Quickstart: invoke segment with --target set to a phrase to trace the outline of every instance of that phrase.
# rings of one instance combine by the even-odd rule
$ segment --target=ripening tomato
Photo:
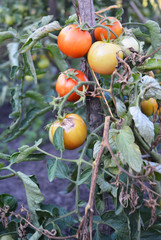
[[[113,73],[117,64],[116,53],[119,52],[118,55],[121,59],[123,58],[123,54],[120,47],[118,45],[111,43],[107,43],[102,41],[98,41],[94,43],[93,43],[88,53],[88,62],[93,71],[94,71],[97,73],[106,75],[111,74]]]
[[[58,46],[61,51],[66,55],[73,58],[79,58],[84,56],[88,51],[92,43],[92,38],[89,32],[87,31],[81,30],[77,25],[73,24],[67,26],[61,30],[58,36]]]
[[[86,82],[88,81],[88,79],[87,77],[82,71],[73,69],[69,69],[63,73],[60,74],[57,80],[56,85],[56,90],[58,94],[62,97],[64,96],[72,90],[74,86],[75,86],[79,83],[78,82],[75,78],[74,80],[74,75],[81,81]],[[80,99],[80,96],[75,92],[73,92],[68,98],[67,100],[71,102],[75,102]],[[84,90],[83,89],[83,86],[81,86],[77,89],[80,91]],[[85,86],[86,90],[88,89],[88,85]],[[72,72],[73,74],[71,74]]]
[[[145,115],[150,116],[153,114],[155,114],[158,108],[158,106],[157,102],[154,98],[150,98],[150,99],[142,101],[140,105],[141,106],[141,110]]]
[[[123,30],[123,28],[119,20],[118,20],[114,17],[108,17],[108,18],[110,21],[110,23],[104,22],[103,21],[102,25],[106,26],[112,30],[117,36],[118,37],[120,36]],[[106,41],[108,38],[108,31],[104,28],[99,27],[95,29],[94,34],[96,40],[99,41],[104,40],[102,39],[103,37]],[[110,31],[111,37],[110,35],[110,39],[116,39],[116,36],[111,32]]]
[[[74,149],[82,145],[84,142],[87,136],[87,129],[86,125],[84,121],[79,115],[75,114],[69,114],[62,120],[58,120],[54,122],[51,126],[49,130],[49,138],[52,143],[53,143],[53,137],[55,132],[58,127],[62,127],[63,129],[63,137],[65,149]]]

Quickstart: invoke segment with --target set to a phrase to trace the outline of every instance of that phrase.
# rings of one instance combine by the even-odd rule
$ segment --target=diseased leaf
[[[134,171],[139,172],[141,171],[141,168],[143,163],[140,150],[138,146],[133,142],[135,141],[133,133],[130,127],[129,126],[125,126],[123,129],[119,130],[117,134],[115,135],[116,137],[116,143],[120,152],[120,158],[123,163],[128,163],[128,164]]]
[[[58,21],[54,21],[54,22],[48,24],[44,26],[39,28],[34,32],[30,35],[26,41],[26,43],[22,46],[21,51],[21,53],[24,53],[31,49],[37,42],[38,41],[48,35],[48,33],[50,33],[56,30],[60,30],[61,28],[61,27]]]
[[[146,99],[153,98],[161,100],[161,87],[157,80],[150,76],[146,75],[144,76],[143,76],[141,80],[139,85],[140,89],[141,92],[143,90],[146,89],[148,90],[145,92],[144,97]]]
[[[19,44],[16,42],[12,42],[14,43],[8,43],[7,46],[8,51],[9,55],[9,59],[11,68],[11,78],[14,78],[19,66],[18,57],[19,56],[18,49]]]
[[[132,116],[135,123],[135,125],[138,130],[140,134],[149,145],[151,145],[152,142],[154,138],[154,124],[150,121],[148,117],[142,113],[139,107],[130,107],[129,109],[130,113]]]

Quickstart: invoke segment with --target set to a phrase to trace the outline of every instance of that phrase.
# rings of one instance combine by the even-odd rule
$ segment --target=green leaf
[[[30,179],[30,177],[19,171],[17,173],[18,176],[21,180],[23,182],[26,194],[28,206],[31,216],[31,220],[34,222],[32,223],[38,225],[38,220],[36,212],[37,211],[35,210],[40,208],[40,203],[44,201],[44,197],[39,188],[37,184]]]
[[[53,159],[53,164],[49,165],[48,166],[48,176],[49,182],[52,182],[54,180],[56,173],[58,161],[56,158],[54,161]]]
[[[12,31],[3,31],[5,32],[0,32],[0,44],[1,46],[2,42],[6,40],[6,39],[10,39],[16,37],[16,34]]]
[[[0,162],[0,169],[4,167],[6,165],[2,162]]]
[[[118,117],[123,117],[125,115],[126,111],[126,107],[124,103],[119,99],[116,97],[115,96],[116,104],[116,109]]]
[[[123,211],[121,214],[117,215],[115,215],[115,211],[107,211],[109,212],[105,212],[101,217],[103,219],[104,223],[110,226],[114,229],[115,229],[116,233],[116,238],[114,239],[121,240],[127,240],[131,239],[129,237],[129,232],[127,218]]]
[[[149,145],[151,145],[152,142],[154,138],[154,124],[150,121],[148,117],[142,113],[139,107],[130,107],[129,109],[130,113],[132,116],[135,123],[135,125],[138,130],[140,134]]]
[[[66,163],[60,160],[55,159],[53,160],[54,159],[50,160],[50,158],[47,162],[48,176],[51,182],[55,177],[62,179],[69,179],[69,171],[68,167]]]
[[[47,106],[47,104],[43,95],[35,91],[31,90],[30,90],[25,93],[25,97],[30,98],[36,101],[40,106],[45,107]]]
[[[17,205],[17,200],[12,196],[8,194],[1,194],[0,197],[0,207],[4,208],[5,206],[9,206],[9,211],[15,211],[17,207],[18,203]]]
[[[39,28],[34,32],[30,35],[26,41],[26,43],[22,46],[21,51],[21,53],[23,53],[31,49],[37,42],[38,41],[48,35],[48,33],[50,33],[54,31],[62,29],[61,28],[61,27],[59,23],[60,22],[55,21],[53,22],[48,24],[44,26]]]
[[[148,89],[144,95],[145,100],[146,99],[153,98],[161,100],[161,87],[157,80],[150,76],[146,75],[141,79],[139,86],[140,87],[140,91],[141,91],[145,89]]]
[[[108,192],[106,193],[111,193],[111,194],[115,199],[117,196],[117,188],[113,186],[106,181],[102,178],[100,177],[102,176],[98,176],[97,180],[97,184],[98,184],[101,190],[101,193]]]
[[[100,141],[96,141],[95,145],[94,143],[93,154],[93,158],[96,159],[96,158],[101,146],[101,142]]]
[[[36,72],[33,61],[32,56],[30,51],[27,51],[27,52],[23,54],[25,64],[27,67],[29,74],[30,75],[32,76],[35,84],[37,84],[37,77]]]
[[[147,59],[147,61],[145,61],[143,65],[139,66],[140,69],[148,70],[151,71],[149,70],[161,69],[161,60],[160,59],[156,59],[152,58],[154,59]]]
[[[144,30],[144,32],[140,30],[142,29],[139,28],[132,28],[132,33],[133,33],[135,37],[140,38],[140,37],[145,38],[149,37],[149,34],[146,34]]]
[[[64,147],[63,132],[63,128],[62,127],[58,127],[55,132],[53,138],[53,144],[56,149],[60,151],[64,151],[65,148]]]
[[[11,157],[11,162],[18,163],[18,162],[27,161],[32,161],[34,157],[34,156],[35,155],[30,155],[35,151],[36,151],[38,146],[42,143],[42,139],[41,139],[36,142],[34,143],[36,144],[31,147],[27,146],[29,145],[24,145],[18,149],[19,151],[19,153],[14,153]],[[41,156],[42,157],[37,159],[36,157],[35,157],[37,160],[41,160],[43,159],[45,155],[44,154],[39,156]],[[29,158],[31,157],[32,159]]]
[[[104,199],[100,198],[100,194],[98,197],[96,194],[95,199],[95,205],[97,210],[99,214],[102,214],[104,212],[105,208],[105,204]]]
[[[160,47],[161,43],[161,40],[160,27],[158,23],[154,21],[150,20],[148,20],[145,24],[145,25],[148,29],[150,34],[151,42],[153,49],[154,50]],[[157,54],[161,54],[161,50],[160,49],[157,53]]]
[[[78,184],[79,185],[83,184],[86,180],[87,182],[87,180],[92,174],[92,168],[88,168],[84,170],[81,174],[79,179]]]
[[[65,22],[65,25],[68,25],[74,23],[78,23],[78,19],[77,14],[73,14],[70,16],[69,17]]]
[[[116,143],[120,152],[120,158],[123,163],[123,164],[128,163],[128,164],[134,171],[139,172],[141,171],[142,165],[143,163],[140,150],[139,147],[133,142],[135,141],[133,133],[130,127],[129,126],[125,126],[123,129],[119,130],[117,134],[115,135],[116,137]]]
[[[14,43],[8,43],[7,46],[8,51],[9,55],[9,59],[11,67],[11,78],[15,78],[15,75],[18,69],[19,65],[18,59],[19,55],[18,52],[18,48],[19,44],[16,42],[12,42]]]
[[[58,67],[61,72],[63,72],[69,68],[67,63],[64,58],[64,56],[60,50],[59,49],[57,44],[55,43],[47,45],[47,48],[51,53],[53,57],[55,63],[57,67]]]
[[[21,89],[20,85],[16,84],[14,88],[14,89],[11,90],[12,100],[11,100],[13,112],[8,116],[11,118],[19,118],[21,114],[22,109],[21,108]]]
[[[0,154],[0,159],[6,160],[9,161],[10,159],[10,155],[5,154],[1,153]]]

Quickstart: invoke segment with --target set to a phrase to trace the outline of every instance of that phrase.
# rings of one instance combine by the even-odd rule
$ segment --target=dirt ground
[[[66,188],[69,183],[69,181],[59,179],[55,179],[51,184],[48,179],[47,169],[46,164],[46,160],[41,161],[29,162],[21,162],[14,166],[15,171],[20,171],[28,175],[36,175],[38,181],[40,186],[41,191],[44,195],[45,199],[44,203],[52,204],[63,207],[68,211],[74,210],[75,190],[68,194],[63,194]],[[5,193],[9,194],[15,197],[18,201],[20,207],[22,203],[27,207],[26,197],[24,188],[23,184],[19,178],[16,176],[9,179],[5,179],[0,181],[0,194]],[[10,120],[9,121],[8,116],[11,110],[10,104],[5,104],[0,109],[0,125],[6,123],[4,124],[9,124]],[[71,158],[75,159],[78,155],[78,149],[74,150],[66,150],[64,156],[65,157],[71,159]],[[54,148],[48,140],[47,144],[41,148],[46,151],[53,154],[57,154],[58,152]],[[81,200],[87,201],[89,191],[84,185],[80,190]],[[20,148],[21,137],[11,142],[13,148],[16,152],[19,146]],[[7,174],[4,172],[3,170],[3,174]],[[29,145],[31,144],[33,143],[29,143]]]

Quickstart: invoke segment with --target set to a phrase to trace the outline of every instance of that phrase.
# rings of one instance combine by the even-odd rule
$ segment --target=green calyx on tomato
[[[79,115],[75,114],[68,114],[61,120],[57,120],[50,126],[49,133],[49,138],[52,144],[53,142],[53,137],[55,132],[58,127],[62,127],[63,129],[63,135],[64,145],[65,149],[69,149],[71,150],[77,148],[83,144],[86,139],[87,135],[87,129],[86,125],[84,121]]]
[[[88,80],[87,76],[81,71],[79,70],[73,69],[69,69],[63,73],[60,74],[57,80],[56,85],[56,92],[60,95],[58,96],[63,97],[67,94],[80,82],[87,82]],[[73,92],[68,98],[67,101],[71,102],[75,102],[79,100],[80,99],[80,95],[77,94],[77,92]],[[81,93],[84,94],[83,91],[83,85],[76,90],[83,92]],[[85,88],[86,92],[88,89],[88,85],[86,85]]]
[[[123,30],[123,28],[119,20],[118,20],[114,17],[108,17],[107,20],[100,24],[99,23],[99,27],[96,27],[95,31],[94,29],[94,35],[96,40],[99,41],[103,40],[104,39],[106,40],[111,39],[115,39],[121,35]],[[107,31],[106,27],[108,27],[109,31]],[[110,32],[110,37],[109,35]],[[102,24],[102,28],[101,26]]]
[[[58,36],[58,46],[61,51],[66,55],[73,58],[78,58],[82,57],[87,54],[88,51],[92,44],[92,38],[89,32],[87,31],[81,30],[76,24],[72,24],[67,26],[61,30]]]
[[[123,54],[120,47],[116,44],[112,43],[107,43],[102,41],[98,41],[94,43],[93,43],[88,53],[88,62],[92,70],[97,73],[105,75],[108,75],[113,73],[117,64],[117,60],[116,55],[118,52],[118,56],[122,59],[123,58]]]
[[[157,101],[153,98],[151,98],[147,100],[143,100],[140,105],[141,106],[141,110],[145,115],[149,117],[150,116],[153,114],[155,114],[157,112],[158,106]]]

